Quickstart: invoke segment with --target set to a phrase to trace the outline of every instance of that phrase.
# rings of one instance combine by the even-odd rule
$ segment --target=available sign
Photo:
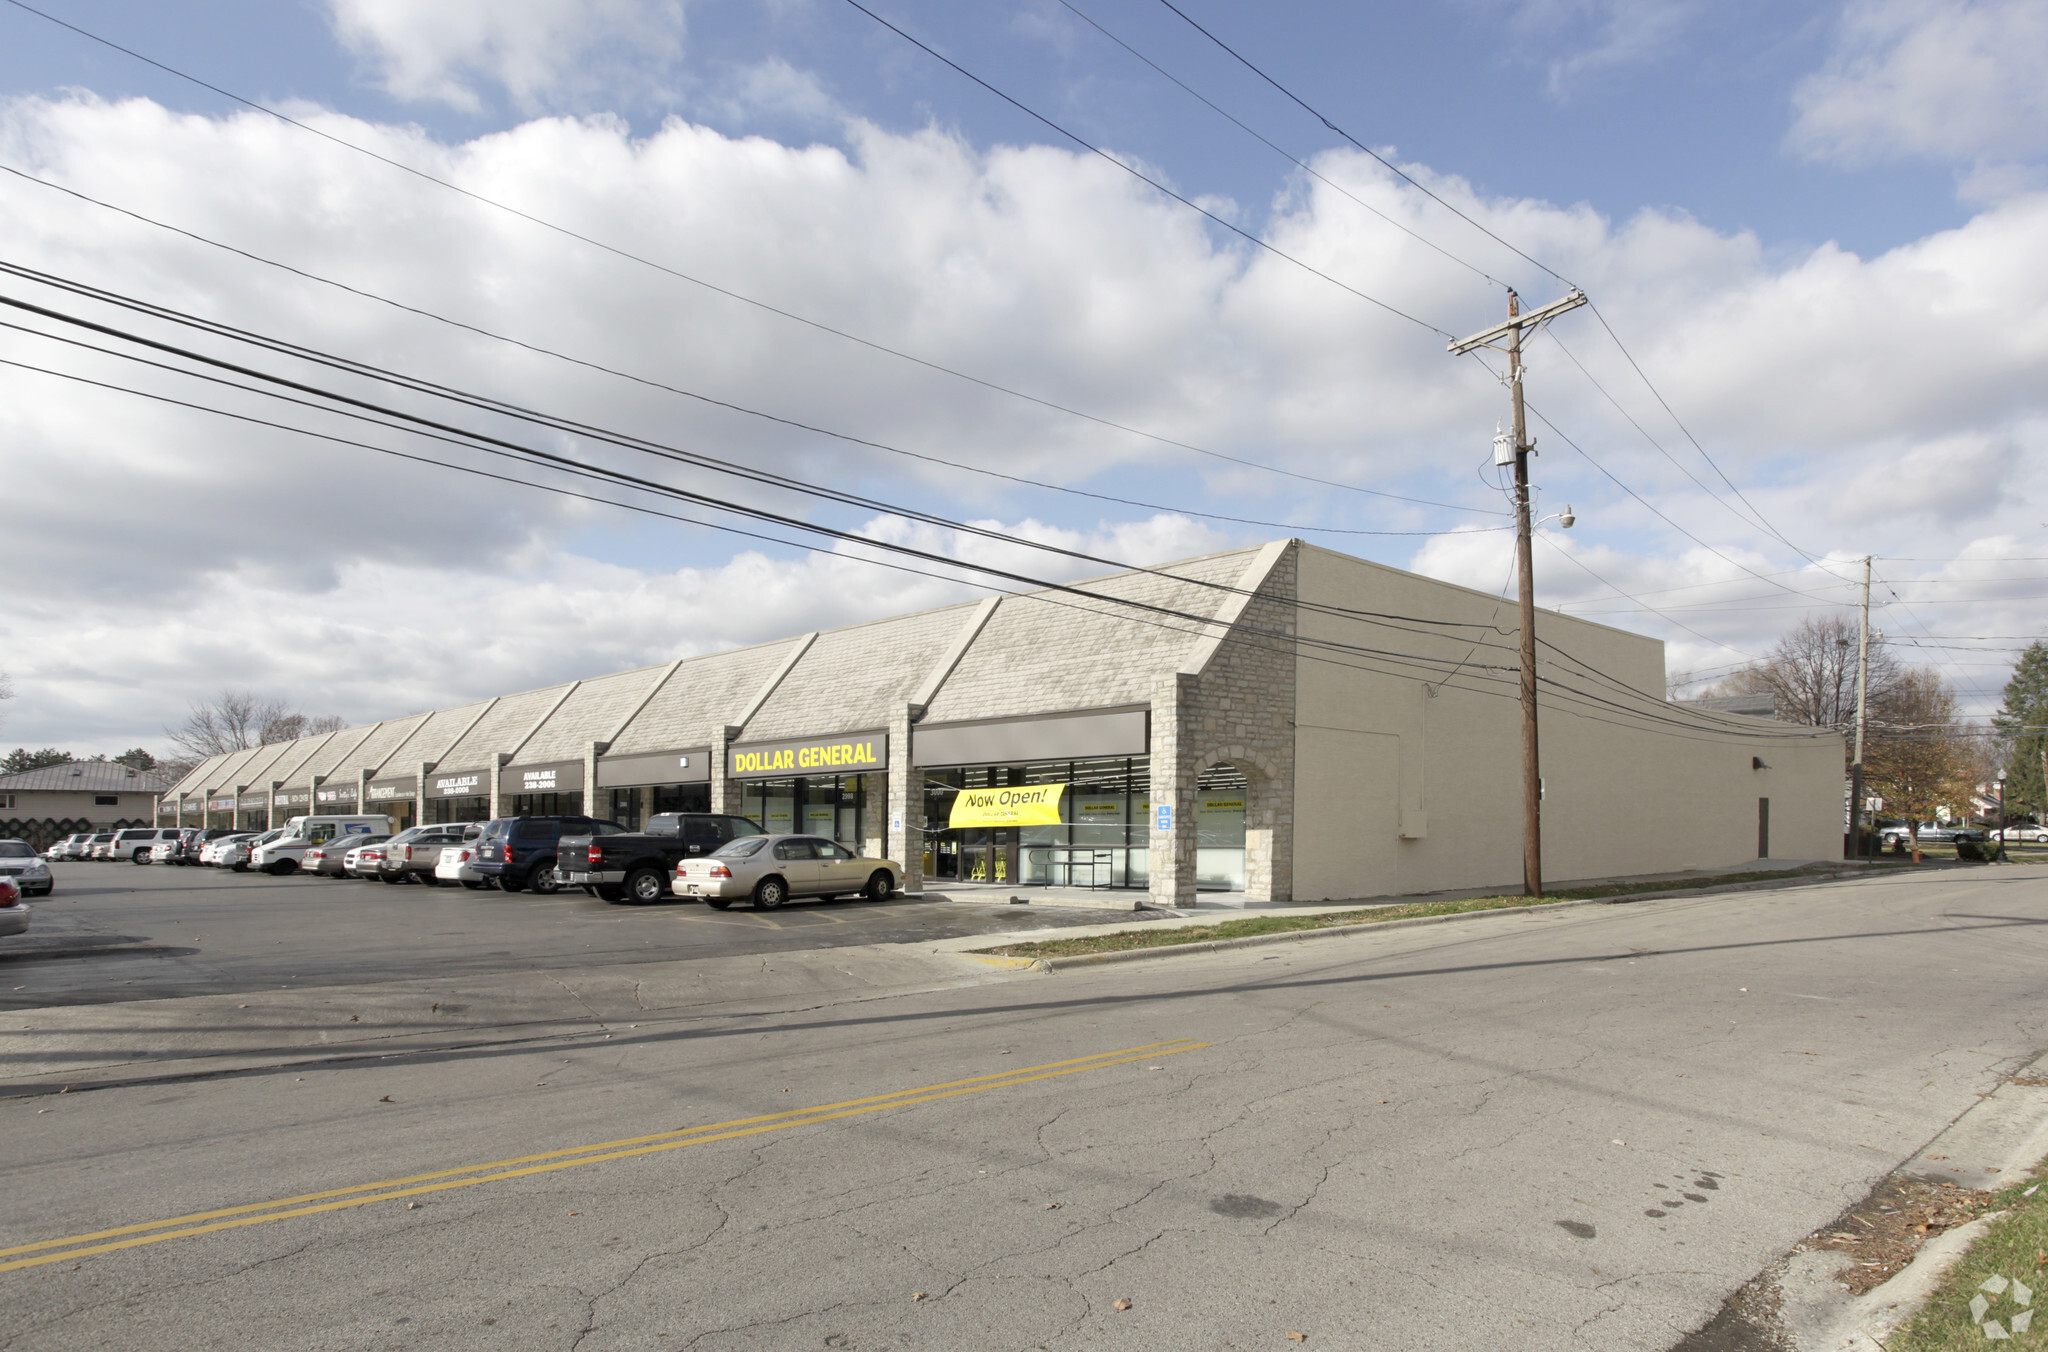
[[[1054,784],[961,790],[955,798],[948,821],[949,827],[1056,825],[1061,822],[1060,804],[1066,784]]]
[[[755,777],[833,773],[854,773],[888,767],[888,739],[886,733],[878,731],[845,734],[835,737],[761,743],[731,747],[728,752],[728,773],[736,777]]]
[[[531,766],[509,766],[500,771],[500,792],[516,794],[534,794],[579,791],[584,787],[584,768],[581,760]]]
[[[487,773],[479,770],[455,774],[432,775],[427,782],[430,796],[441,798],[483,796],[489,793]]]

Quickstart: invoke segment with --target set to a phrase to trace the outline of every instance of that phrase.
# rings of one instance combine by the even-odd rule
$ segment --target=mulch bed
[[[1848,1253],[1855,1262],[1836,1275],[1853,1294],[1861,1296],[1904,1269],[1927,1239],[1995,1210],[1991,1192],[1893,1178],[1886,1181],[1866,1200],[1802,1244],[1801,1249],[1833,1249]]]

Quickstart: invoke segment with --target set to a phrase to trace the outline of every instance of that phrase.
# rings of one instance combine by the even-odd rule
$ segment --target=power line
[[[1166,7],[1230,56],[1339,136],[1486,236],[1571,289],[1580,289],[1572,281],[1511,243],[1454,205],[1361,141],[1311,105],[1168,0],[1160,0]]]
[[[252,99],[242,96],[19,0],[5,0],[8,4],[153,68],[340,147],[576,242],[803,326],[994,392],[1130,435],[1233,464],[1325,486],[1433,506],[1451,506],[1358,487],[1268,465],[1150,432],[927,359],[758,299],[541,217],[353,142]]]
[[[949,569],[979,573],[1115,607],[1127,607],[1152,615],[1184,620],[1197,627],[1189,632],[1206,632],[1215,622],[1213,616],[1190,613],[1150,602],[1087,591],[1076,585],[1056,583],[961,559],[955,559],[746,506],[712,498],[552,453],[546,452],[467,429],[456,428],[341,395],[240,368],[179,349],[169,349],[192,359],[274,381],[292,388],[306,389],[350,407],[332,408],[274,390],[240,384],[224,378],[186,370],[149,359],[118,353],[74,340],[58,340],[110,355],[125,356],[130,361],[323,412],[344,416],[379,427],[515,460],[532,468],[544,468],[639,491],[647,491],[745,515],[761,521],[831,538],[848,544],[883,550]],[[418,460],[423,459],[366,443],[357,442],[289,424],[284,424],[126,387],[16,361],[4,361],[11,365],[106,389],[114,389],[158,401],[332,441]],[[1274,637],[1285,643],[1285,651],[1297,651],[1301,645],[1361,656],[1441,675],[1446,660],[1328,640],[1305,639],[1293,634],[1266,631],[1241,625],[1233,627],[1255,637]],[[1544,683],[1555,688],[1560,697],[1583,707],[1571,711],[1575,716],[1592,718],[1596,721],[1612,722],[1586,711],[1586,707],[1605,708],[1642,723],[1668,726],[1693,740],[1703,740],[1693,734],[1716,732],[1697,723],[1651,714],[1624,706],[1575,685],[1543,676]],[[1146,573],[1183,584],[1235,590],[1149,569],[1134,569],[1127,572]],[[1726,734],[1748,738],[1793,736],[1751,728],[1725,729]],[[1376,667],[1363,669],[1426,683],[1426,678],[1395,670]],[[733,529],[720,525],[676,516],[685,523],[707,525],[714,529]],[[574,496],[639,510],[627,504],[570,493]],[[1485,665],[1474,672],[1500,673],[1510,669]],[[527,480],[514,481],[551,492],[554,488]],[[776,540],[756,532],[738,531],[752,538]],[[140,342],[162,349],[170,346],[144,339]],[[1630,687],[1623,687],[1632,698],[1645,698]],[[1506,679],[1497,674],[1484,677],[1498,684]],[[362,410],[370,410],[400,422],[387,421]],[[426,463],[462,468],[429,458]],[[969,578],[947,577],[946,580],[972,582]],[[1301,654],[1315,660],[1317,653]],[[1466,664],[1460,661],[1453,674]],[[1013,539],[1011,543],[1031,543]]]
[[[970,81],[1094,155],[1119,168],[1168,197],[1254,245],[1339,288],[1395,316],[1452,340],[1456,335],[1354,287],[1300,259],[1196,203],[1015,98],[855,0],[845,0],[852,7]]]
[[[1060,4],[1116,45],[1244,132],[1322,183],[1341,194],[1386,223],[1449,260],[1469,270],[1489,283],[1505,289],[1507,285],[1468,260],[1449,251],[1399,220],[1362,199],[1224,109],[1100,23],[1069,0],[1057,0]]]
[[[1381,536],[1434,536],[1442,531],[1389,531],[1315,526],[1252,519],[1146,502],[1005,473],[809,423],[622,370],[521,339],[515,338],[234,246],[102,200],[1,163],[0,171],[227,253],[406,313],[556,360],[712,406],[805,432],[961,471],[1031,487],[1133,507],[1266,528],[1314,533]],[[55,275],[11,264],[18,272],[41,279]],[[1377,490],[1360,489],[1364,493],[1386,496]]]

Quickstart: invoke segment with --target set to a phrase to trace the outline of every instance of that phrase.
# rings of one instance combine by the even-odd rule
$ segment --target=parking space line
[[[1,1273],[254,1225],[524,1177],[868,1114],[1205,1048],[1211,1044],[1179,1039],[873,1096],[511,1158],[169,1218],[3,1248],[0,1257],[27,1255],[0,1264]]]

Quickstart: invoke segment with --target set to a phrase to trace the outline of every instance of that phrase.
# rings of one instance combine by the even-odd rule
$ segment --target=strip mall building
[[[1499,598],[1289,540],[1040,592],[998,597],[565,684],[214,758],[166,792],[160,822],[258,828],[306,812],[386,812],[403,824],[583,812],[637,825],[658,811],[727,811],[902,861],[905,888],[972,883],[1130,888],[1170,906],[1213,892],[1214,900],[1307,901],[1518,885],[1521,876],[1520,749],[1513,608]],[[1544,860],[1547,883],[1734,865],[1764,855],[1818,860],[1842,849],[1842,752],[1840,735],[1666,701],[1662,642],[1548,611],[1539,613]]]

